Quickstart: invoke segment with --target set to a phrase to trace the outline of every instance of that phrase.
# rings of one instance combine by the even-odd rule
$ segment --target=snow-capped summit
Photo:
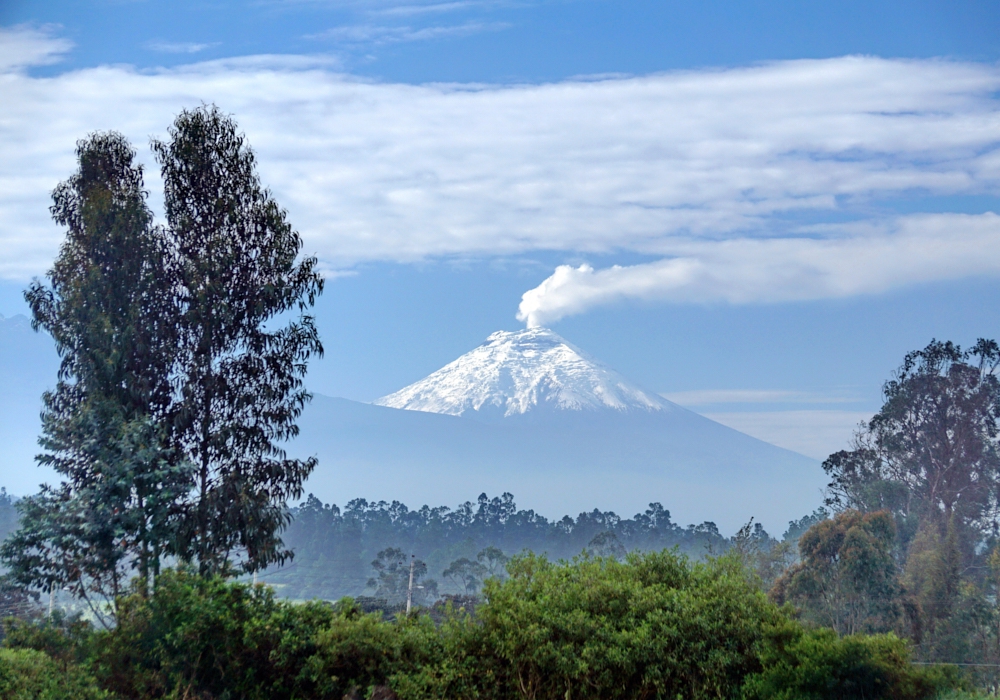
[[[618,373],[602,364],[549,329],[536,327],[514,332],[499,331],[490,335],[482,345],[421,380],[373,402],[378,405],[400,409],[455,415],[494,415],[513,416],[539,410],[567,410],[572,411],[608,409],[620,412],[650,412],[673,408],[674,404],[633,384]]]

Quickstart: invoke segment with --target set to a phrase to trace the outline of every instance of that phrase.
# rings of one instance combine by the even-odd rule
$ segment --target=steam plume
[[[617,266],[599,270],[585,264],[578,267],[561,265],[537,287],[524,293],[516,317],[531,327],[547,325],[565,317],[626,300],[650,300],[679,303],[722,303],[741,304],[799,301],[870,294],[915,284],[980,275],[1000,276],[1000,215],[989,212],[979,215],[951,214],[916,215],[900,218],[884,231],[856,227],[848,237],[830,238],[739,239],[717,242],[690,241],[676,245],[676,255],[654,262],[625,267]]]

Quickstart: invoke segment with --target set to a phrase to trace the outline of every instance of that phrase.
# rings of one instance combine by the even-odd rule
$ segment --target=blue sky
[[[1000,331],[1000,154],[1000,7],[994,2],[479,2],[277,0],[254,2],[7,2],[0,6],[0,75],[7,97],[0,106],[0,313],[24,312],[19,289],[44,270],[58,248],[59,232],[47,219],[47,192],[73,169],[72,143],[89,131],[115,127],[130,137],[151,166],[147,145],[181,108],[214,101],[237,117],[259,154],[261,173],[331,277],[317,312],[328,355],[312,369],[310,383],[319,392],[368,401],[416,380],[474,346],[492,331],[537,321],[554,329],[641,384],[759,437],[820,457],[844,445],[852,425],[878,407],[879,386],[907,353],[937,336],[967,344]],[[155,200],[155,167],[147,175]]]
[[[60,25],[60,33],[76,46],[57,70],[109,63],[125,63],[147,67],[188,63],[192,60],[263,54],[333,54],[348,72],[389,81],[530,82],[559,80],[578,75],[620,72],[638,74],[681,68],[742,65],[760,61],[865,54],[893,57],[947,56],[978,61],[995,61],[1000,50],[1000,8],[989,0],[944,3],[925,0],[813,2],[704,0],[700,2],[581,0],[217,0],[212,2],[135,0],[60,2],[5,0],[0,16],[4,24],[32,23]]]

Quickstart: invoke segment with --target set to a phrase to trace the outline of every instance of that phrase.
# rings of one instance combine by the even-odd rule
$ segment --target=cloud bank
[[[558,267],[552,275],[522,297],[517,316],[530,327],[543,326],[594,307],[630,299],[675,302],[723,302],[736,304],[803,301],[871,294],[920,283],[1000,273],[1000,217],[992,212],[979,215],[943,214],[906,216],[894,221],[894,231],[866,231],[864,236],[853,227],[855,235],[828,239],[802,238],[755,239],[741,238],[718,242],[691,241],[676,244],[677,255],[650,263],[596,270],[588,265]]]
[[[781,62],[750,67],[524,85],[412,85],[365,82],[340,73],[325,56],[259,56],[203,62],[154,72],[108,65],[38,78],[25,67],[56,61],[69,45],[40,29],[13,28],[0,36],[0,277],[20,281],[47,269],[62,235],[48,218],[49,191],[74,170],[73,143],[93,130],[116,129],[129,136],[152,167],[145,143],[164,132],[179,109],[211,101],[235,115],[258,154],[261,176],[328,271],[343,271],[368,262],[522,255],[561,250],[569,255],[642,254],[663,260],[622,269],[561,268],[522,301],[522,317],[540,323],[625,298],[748,303],[867,293],[932,279],[997,273],[998,225],[994,215],[888,216],[878,213],[877,202],[901,196],[995,195],[1000,189],[1000,67],[935,60],[888,60],[864,56]],[[818,222],[846,216],[862,223],[819,227]],[[157,192],[156,168],[148,168],[148,187]]]

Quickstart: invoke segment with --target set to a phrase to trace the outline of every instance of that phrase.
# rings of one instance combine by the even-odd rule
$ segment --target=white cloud
[[[504,3],[479,0],[460,0],[453,2],[441,2],[426,4],[407,4],[397,5],[373,11],[373,14],[388,16],[407,16],[455,12],[496,6]]]
[[[924,277],[992,272],[991,254],[948,254],[945,266],[928,246],[947,247],[952,226],[960,226],[961,240],[995,244],[993,220],[985,218],[904,219],[859,230],[802,229],[802,223],[837,210],[865,214],[869,201],[916,191],[937,195],[996,193],[1000,184],[1000,67],[942,61],[898,61],[865,57],[785,62],[738,69],[511,86],[378,84],[337,74],[327,57],[245,57],[152,71],[105,66],[37,78],[15,70],[31,52],[26,49],[0,78],[0,276],[17,280],[44,271],[55,254],[61,232],[48,220],[48,192],[74,169],[73,143],[95,129],[117,129],[132,139],[151,165],[145,145],[150,135],[162,135],[178,110],[211,101],[235,115],[257,151],[261,174],[326,269],[345,269],[366,261],[409,261],[446,257],[517,255],[543,250],[580,254],[628,251],[709,265],[695,278],[712,280],[713,269],[737,270],[740,256],[752,256],[763,265],[758,277],[778,276],[777,283],[745,278],[749,292],[730,282],[710,297],[738,300],[803,298],[861,288],[875,290]],[[818,282],[801,271],[829,254],[843,259],[860,251],[890,261],[910,242],[924,246],[924,255],[905,251],[912,268],[896,265],[886,285],[854,270],[827,267]],[[705,282],[670,293],[697,300]],[[159,189],[151,167],[149,188]],[[753,241],[765,233],[780,240]]]
[[[683,406],[694,407],[723,404],[755,404],[786,403],[823,404],[853,402],[857,400],[844,395],[830,395],[799,391],[781,390],[697,390],[665,393],[661,394],[664,398]]]
[[[792,411],[778,411],[706,413],[706,417],[769,443],[800,453],[818,460],[824,460],[835,452],[850,448],[853,435],[860,421],[871,419],[871,413],[833,410],[796,410]]]
[[[980,215],[946,214],[911,215],[894,220],[892,232],[871,232],[852,236],[825,239],[799,238],[756,239],[742,238],[719,242],[688,241],[675,243],[677,255],[650,263],[596,270],[588,265],[558,267],[552,275],[522,297],[517,316],[530,327],[550,324],[564,317],[584,312],[592,308],[632,299],[687,303],[722,302],[737,304],[816,300],[877,293],[918,283],[1000,273],[1000,217],[992,212]]]
[[[487,23],[476,21],[471,21],[458,25],[415,27],[406,26],[356,25],[348,25],[331,28],[321,33],[308,35],[308,39],[332,41],[338,43],[372,45],[376,46],[389,44],[430,40],[454,36],[466,36],[479,33],[506,29],[511,25],[504,23]]]
[[[0,27],[0,73],[7,72],[31,66],[52,64],[61,60],[63,54],[69,51],[73,45],[71,41],[53,36],[54,27],[48,26],[37,28],[30,25],[19,25],[11,27]]]
[[[154,51],[169,53],[190,54],[198,53],[213,46],[218,45],[218,42],[206,43],[184,42],[152,41],[146,44],[147,48]]]

